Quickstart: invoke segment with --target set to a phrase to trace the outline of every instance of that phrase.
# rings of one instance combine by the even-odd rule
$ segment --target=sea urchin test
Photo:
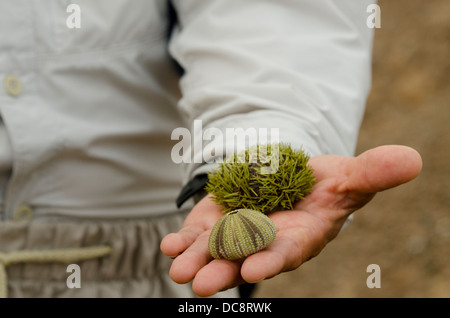
[[[214,226],[209,238],[208,248],[211,255],[215,258],[224,258],[230,260],[242,259],[263,249],[272,243],[276,236],[276,227],[270,218],[260,212],[248,209],[241,209],[226,213]]]

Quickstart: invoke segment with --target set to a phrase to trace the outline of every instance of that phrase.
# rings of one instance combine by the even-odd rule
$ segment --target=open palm
[[[213,259],[208,252],[208,240],[210,231],[218,219],[223,215],[219,206],[214,203],[209,194],[196,205],[187,217],[181,230],[166,236],[161,243],[161,249],[167,256],[176,257],[169,273],[176,283],[186,283],[193,280],[193,291],[200,296],[210,296],[219,291],[233,287],[245,282],[256,282],[296,268],[319,253],[339,232],[349,215],[369,202],[376,193],[399,185],[413,179],[420,173],[422,162],[419,154],[413,149],[402,146],[382,146],[365,152],[357,157],[347,157],[332,155],[312,157],[309,162],[317,181],[312,192],[304,200],[297,203],[293,210],[276,212],[269,215],[277,227],[277,235],[275,241],[266,249],[250,256],[242,261],[231,261],[220,259]]]

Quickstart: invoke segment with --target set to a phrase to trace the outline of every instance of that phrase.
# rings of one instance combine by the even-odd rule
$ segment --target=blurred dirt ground
[[[357,154],[376,146],[387,144],[400,144],[413,147],[421,153],[424,165],[421,175],[412,182],[379,194],[366,206],[355,214],[353,223],[325,248],[320,255],[306,263],[296,270],[262,282],[257,287],[254,297],[450,297],[450,74],[450,0],[380,0],[381,14],[381,28],[375,31],[373,66],[373,84],[359,138]],[[368,264],[379,264],[381,271],[381,288],[369,289],[365,283],[370,273],[366,272]]]

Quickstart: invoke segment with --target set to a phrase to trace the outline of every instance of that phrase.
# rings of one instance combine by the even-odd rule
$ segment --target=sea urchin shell
[[[215,258],[222,258],[230,260],[242,259],[265,248],[274,241],[276,234],[276,228],[271,219],[264,214],[255,210],[245,209],[239,209],[227,213],[222,218],[217,221],[210,234],[208,248],[211,255]]]

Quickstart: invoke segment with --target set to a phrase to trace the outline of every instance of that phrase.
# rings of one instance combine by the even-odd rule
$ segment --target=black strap
[[[176,200],[177,207],[180,208],[183,203],[185,202],[198,192],[203,190],[209,180],[207,174],[201,174],[196,176],[183,187],[177,199]]]

